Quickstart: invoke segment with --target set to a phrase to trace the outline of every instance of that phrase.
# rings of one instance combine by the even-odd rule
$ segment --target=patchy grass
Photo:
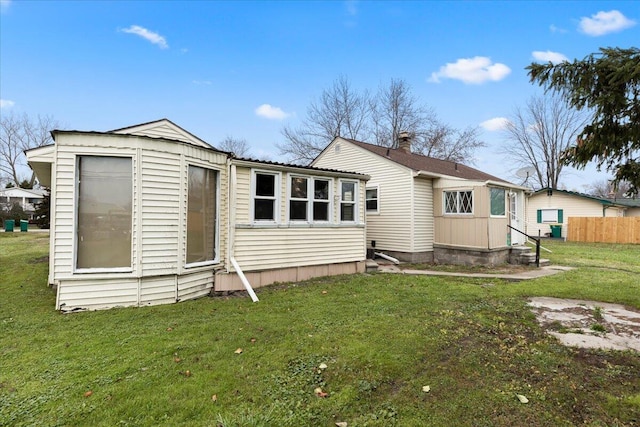
[[[637,246],[618,251],[619,255],[587,245],[553,247],[557,259],[572,260],[570,251],[595,257],[593,266],[619,266],[615,270],[576,265],[578,269],[559,275],[516,284],[492,280],[493,286],[484,286],[484,280],[376,274],[334,277],[259,289],[260,302],[253,304],[249,298],[208,298],[167,306],[121,309],[63,315],[54,310],[55,295],[46,285],[46,234],[0,234],[0,329],[0,425],[89,425],[332,426],[343,420],[350,426],[383,426],[466,425],[483,426],[606,425],[631,426],[640,424],[640,355],[632,352],[579,350],[564,347],[543,332],[526,306],[527,296],[550,296],[592,299],[640,307],[640,284],[637,279]],[[319,386],[328,397],[318,397],[314,391]],[[529,403],[521,404],[516,394],[527,396]]]

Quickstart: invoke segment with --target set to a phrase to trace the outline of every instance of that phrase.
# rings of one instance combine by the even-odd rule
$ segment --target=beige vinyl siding
[[[121,307],[134,306],[138,305],[138,280],[134,278],[118,279],[104,279],[96,280],[89,275],[86,280],[81,280],[65,281],[62,285],[58,287],[58,303],[56,308],[67,311],[77,308],[92,310],[121,306]]]
[[[177,202],[180,198],[180,183],[181,169],[180,158],[177,154],[148,150],[144,149],[142,153],[142,215],[144,219],[142,223],[142,276],[164,275],[177,273],[179,263],[178,250],[179,227],[180,223],[179,206]]]
[[[51,282],[58,284],[58,308],[66,309],[73,308],[96,309],[116,306],[159,304],[206,295],[213,286],[214,269],[221,266],[225,254],[228,192],[225,154],[175,142],[118,135],[61,134],[57,137],[55,162],[56,170],[55,227],[52,231],[53,255]],[[130,273],[103,272],[75,274],[76,160],[78,155],[123,156],[132,158],[133,176],[132,269]],[[185,269],[186,238],[182,236],[186,230],[186,189],[189,163],[218,171],[218,244],[217,253],[220,263]]]
[[[210,146],[191,134],[168,122],[155,122],[126,128],[113,133],[116,134],[125,134],[143,136],[147,136],[153,138],[164,138],[170,140],[174,140],[186,142],[207,148],[211,148]]]
[[[428,179],[414,179],[414,222],[414,226],[413,251],[419,252],[428,251],[433,251],[434,233],[433,196],[432,180]]]
[[[213,269],[209,269],[200,271],[189,274],[181,275],[177,277],[178,285],[177,292],[178,294],[177,301],[182,301],[197,298],[208,295],[213,287],[214,281],[214,273]]]
[[[338,263],[364,260],[366,256],[364,237],[365,230],[364,226],[352,227],[335,226],[313,228],[309,227],[237,228],[235,234],[235,257],[241,267],[245,271],[252,271],[279,268]]]
[[[169,276],[157,276],[144,278],[140,280],[140,301],[139,305],[151,305],[166,304],[176,302],[177,298],[177,292],[176,275],[171,275]]]
[[[248,224],[252,221],[250,215],[251,209],[251,204],[253,203],[251,193],[251,169],[242,167],[236,167],[236,188],[235,192],[236,202],[236,223],[241,224]]]
[[[367,232],[366,238],[368,246],[372,240],[376,240],[376,249],[403,252],[413,252],[413,225],[411,218],[413,207],[413,173],[410,169],[383,158],[341,139],[337,139],[314,161],[313,166],[367,174],[372,178],[365,184],[370,187],[378,186],[379,208],[379,214],[366,214]],[[338,153],[335,148],[338,143],[341,146]],[[366,208],[361,204],[363,210]]]
[[[563,209],[563,218],[562,237],[567,237],[567,222],[569,217],[603,217],[603,205],[598,201],[555,191],[552,196],[547,196],[546,192],[533,195],[528,198],[526,223],[528,235],[538,236],[538,230],[542,236],[551,232],[550,223],[537,223],[537,210],[542,209]]]

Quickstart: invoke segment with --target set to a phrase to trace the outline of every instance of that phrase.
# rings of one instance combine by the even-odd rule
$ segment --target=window
[[[446,214],[473,214],[473,191],[444,191],[444,208]]]
[[[340,184],[341,191],[340,204],[340,221],[345,222],[355,222],[357,217],[357,183],[353,181],[341,181]]]
[[[490,212],[491,216],[506,216],[506,205],[505,190],[498,188],[490,188]]]
[[[366,213],[378,213],[378,186],[374,187],[366,188]]]
[[[217,171],[189,165],[188,169],[187,232],[187,247],[186,264],[192,264],[216,260],[216,248],[217,234],[216,230],[217,214]]]
[[[314,179],[313,206],[313,221],[329,221],[330,203],[330,181],[323,179]]]
[[[563,209],[542,209],[537,211],[537,223],[563,223]]]
[[[119,157],[79,156],[77,162],[77,178],[78,182],[77,197],[77,234],[76,269],[130,269],[132,264],[132,241],[131,237],[132,219],[132,159]]]
[[[315,222],[322,221],[329,221],[330,198],[329,200],[330,184],[330,180],[309,177],[291,176],[290,180],[289,199],[289,217],[290,221],[311,221]]]
[[[277,210],[278,200],[279,174],[266,172],[254,172],[253,217],[254,221],[266,221],[277,222]]]

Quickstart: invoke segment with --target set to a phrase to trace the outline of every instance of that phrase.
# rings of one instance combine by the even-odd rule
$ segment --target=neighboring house
[[[9,210],[13,204],[19,204],[31,220],[35,212],[36,206],[44,197],[45,191],[38,189],[25,189],[17,187],[13,187],[0,190],[0,205]]]
[[[51,188],[51,222],[49,283],[57,287],[56,308],[64,311],[171,303],[206,295],[212,291],[249,290],[278,281],[294,281],[322,275],[363,272],[366,255],[364,200],[367,175],[236,158],[230,153],[219,151],[167,119],[152,122],[108,132],[52,131],[55,144],[26,151],[28,161],[41,183]]]
[[[493,264],[507,262],[511,245],[524,244],[524,236],[509,229],[508,224],[524,232],[524,193],[526,189],[462,164],[411,153],[409,140],[405,138],[398,149],[390,149],[337,136],[312,162],[312,166],[354,171],[370,175],[366,190],[367,240],[369,247],[404,261],[472,264],[479,263]]]
[[[556,189],[545,188],[534,192],[528,196],[527,207],[527,233],[536,236],[550,236],[552,232],[551,226],[561,226],[561,235],[556,237],[567,237],[568,217],[609,217],[640,216],[640,200],[634,199],[604,199],[581,193]]]

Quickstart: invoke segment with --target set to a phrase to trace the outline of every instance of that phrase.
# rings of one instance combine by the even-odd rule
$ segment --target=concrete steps
[[[511,264],[524,265],[535,266],[535,252],[528,246],[524,245],[522,246],[512,246],[509,258],[509,263]],[[540,266],[550,266],[550,260],[546,259],[540,258],[539,263]]]

